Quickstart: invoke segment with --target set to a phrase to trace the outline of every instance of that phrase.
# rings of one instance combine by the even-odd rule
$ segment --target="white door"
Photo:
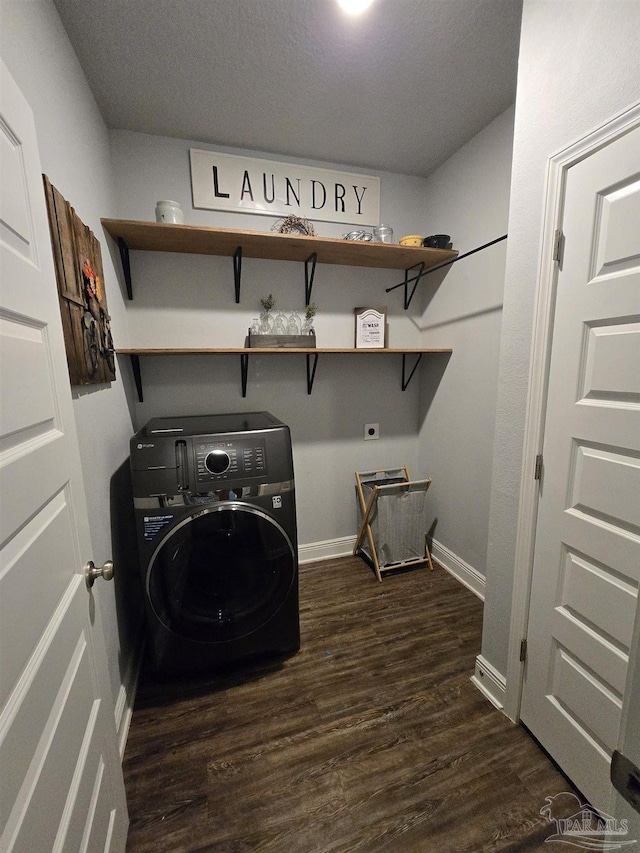
[[[627,821],[628,837],[637,840],[640,844],[640,608],[638,608],[630,656],[622,714],[622,723],[618,747],[619,752],[629,764],[624,764],[622,773],[618,774],[621,778],[623,796],[617,793],[613,812],[618,822]]]
[[[2,395],[0,413],[0,851],[43,853],[50,851],[124,851],[128,822],[122,774],[118,756],[112,703],[103,701],[109,694],[106,656],[95,594],[85,584],[81,568],[90,557],[88,527],[40,167],[32,112],[5,67],[0,61],[0,378]]]
[[[537,526],[521,718],[595,808],[610,812],[614,793],[609,781],[610,757],[618,742],[622,703],[640,579],[640,129],[635,129],[568,169],[565,191],[563,223],[565,246],[562,267],[558,275],[543,451],[544,462]]]

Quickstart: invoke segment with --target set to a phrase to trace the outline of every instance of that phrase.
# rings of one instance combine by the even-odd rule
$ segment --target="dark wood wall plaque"
[[[73,208],[43,174],[59,299],[70,379],[72,385],[102,384],[116,379],[114,351],[104,285],[100,243],[89,228],[83,224]]]

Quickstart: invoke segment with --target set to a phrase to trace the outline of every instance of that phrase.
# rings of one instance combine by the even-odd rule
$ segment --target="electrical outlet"
[[[364,440],[376,440],[380,438],[379,423],[370,423],[364,425]]]

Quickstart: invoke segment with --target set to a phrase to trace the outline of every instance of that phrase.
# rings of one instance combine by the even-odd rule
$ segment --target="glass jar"
[[[156,221],[165,223],[180,224],[184,224],[184,217],[181,205],[177,202],[169,200],[163,200],[157,202],[155,209]]]
[[[373,229],[373,239],[378,242],[389,243],[393,243],[393,230],[390,226],[382,224]]]

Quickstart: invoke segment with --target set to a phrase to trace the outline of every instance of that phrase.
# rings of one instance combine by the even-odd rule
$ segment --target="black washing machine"
[[[134,503],[147,622],[150,658],[157,673],[184,674],[211,671],[256,656],[288,656],[299,649],[298,567],[294,477],[289,428],[266,411],[235,414],[154,418],[130,440]]]

